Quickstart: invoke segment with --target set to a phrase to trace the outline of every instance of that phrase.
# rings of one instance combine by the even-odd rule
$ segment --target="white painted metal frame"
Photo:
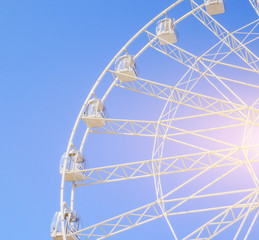
[[[194,0],[190,0],[191,8],[185,15],[175,21],[175,25],[187,18],[193,16],[215,35],[219,42],[199,57],[173,44],[160,45],[158,37],[150,31],[149,27],[174,8],[186,0],[178,0],[154,18],[135,35],[130,40],[111,61],[96,82],[85,101],[79,114],[70,137],[66,153],[65,166],[68,158],[68,154],[73,142],[74,137],[88,102],[105,76],[109,73],[113,78],[113,82],[102,98],[103,102],[114,87],[122,88],[165,101],[165,106],[160,117],[157,121],[117,119],[106,119],[105,127],[87,129],[80,146],[77,147],[82,152],[88,134],[109,134],[148,137],[155,138],[152,160],[148,160],[76,171],[86,174],[82,181],[76,181],[72,183],[70,209],[74,210],[74,194],[77,187],[114,182],[147,177],[154,177],[157,201],[107,220],[85,228],[70,235],[84,236],[88,239],[102,239],[143,224],[164,217],[170,228],[174,239],[179,239],[169,218],[173,216],[190,214],[199,212],[222,211],[218,215],[188,235],[183,239],[198,239],[205,234],[207,239],[211,239],[239,221],[242,221],[233,239],[237,239],[250,213],[256,211],[255,215],[245,237],[247,240],[259,214],[259,202],[258,198],[259,186],[258,178],[251,163],[259,162],[258,157],[250,158],[248,154],[249,149],[259,146],[250,144],[250,139],[253,127],[258,126],[259,109],[255,106],[248,106],[227,84],[233,83],[258,89],[259,85],[239,81],[215,74],[213,68],[218,65],[258,74],[259,70],[259,58],[247,46],[259,38],[259,33],[254,31],[258,24],[259,19],[231,33],[205,11],[204,3],[199,5]],[[170,86],[161,83],[138,77],[134,81],[124,82],[119,81],[112,67],[115,61],[141,35],[147,36],[147,43],[135,56],[137,58],[150,47],[176,61],[184,65],[188,70],[175,86]],[[254,182],[254,188],[208,194],[201,194],[207,189],[227,176],[242,166],[246,166]],[[191,209],[187,211],[181,211],[177,209],[189,200],[205,198],[211,199],[214,197],[242,193],[247,194],[235,204],[211,208]],[[189,130],[175,126],[171,123],[202,118],[208,116],[220,116],[235,121],[235,123],[218,127]],[[223,174],[189,196],[181,198],[174,198],[173,194],[212,169],[225,169],[229,169]],[[241,147],[214,137],[206,136],[206,133],[230,128],[244,127],[243,143]],[[161,176],[187,172],[195,172],[196,174],[185,182],[167,193],[163,193]],[[164,146],[167,141],[176,142],[197,150],[197,153],[168,157],[163,157]],[[202,78],[206,79],[223,98],[217,98],[198,93],[194,91],[196,85]],[[223,149],[211,150],[197,144],[180,141],[177,136],[194,136],[212,143],[224,145]],[[62,172],[60,205],[61,217],[61,226],[64,240],[69,236],[65,236],[64,213],[65,167]],[[182,105],[191,108],[201,111],[199,115],[192,115],[184,117],[177,117],[176,114]],[[240,66],[223,61],[231,54],[236,54],[247,66]],[[234,99],[235,103],[215,85],[212,78],[223,86]],[[249,0],[253,7],[258,12],[258,1]],[[245,34],[244,39],[240,41],[236,35]],[[166,204],[176,202],[173,207],[167,209]],[[254,28],[247,33],[245,29],[253,24]],[[227,46],[230,51],[222,52],[222,46]],[[241,158],[240,152],[244,152],[245,160]],[[194,72],[198,73],[199,77],[192,77]],[[246,41],[249,35],[253,38]],[[211,53],[217,48],[217,53]],[[229,215],[233,216],[229,222]],[[176,133],[170,133],[173,129]],[[212,225],[214,230],[210,230]]]

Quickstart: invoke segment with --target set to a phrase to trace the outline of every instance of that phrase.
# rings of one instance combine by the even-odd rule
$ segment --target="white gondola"
[[[206,10],[209,15],[212,15],[223,14],[225,11],[223,0],[205,0],[205,4]]]
[[[117,76],[121,83],[122,82],[127,82],[136,80],[137,74],[135,63],[134,59],[132,55],[131,55],[126,54],[120,57],[119,57],[115,63],[116,76]]]
[[[90,100],[86,108],[85,112],[83,116],[83,120],[84,120],[88,128],[96,128],[105,126],[106,122],[105,109],[105,107],[102,101],[102,100],[95,98],[91,100]]]
[[[81,239],[76,235],[74,235],[72,234],[79,230],[79,226],[80,222],[79,223],[79,218],[75,211],[65,210],[65,221],[64,223],[65,227],[65,231],[66,239],[69,240],[77,240]],[[61,227],[61,212],[56,212],[52,220],[51,227],[50,232],[51,230],[51,235],[52,239],[57,240],[63,240],[63,233]]]
[[[173,44],[177,42],[177,38],[175,30],[175,26],[172,19],[170,18],[166,18],[161,20],[157,23],[156,29],[156,33],[159,38],[159,41],[160,45],[164,45],[169,44],[166,42]]]
[[[65,171],[65,181],[69,182],[76,181],[80,181],[84,180],[85,176],[83,172],[80,172],[80,171],[85,169],[85,160],[82,154],[73,147],[70,151],[68,155],[67,163]],[[63,171],[66,154],[67,153],[64,153],[61,158],[60,165],[60,173],[62,174]]]

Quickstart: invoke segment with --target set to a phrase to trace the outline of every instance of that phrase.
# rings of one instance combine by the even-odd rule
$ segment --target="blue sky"
[[[146,0],[126,2],[117,0],[109,1],[94,0],[63,1],[59,0],[31,1],[3,0],[0,4],[0,27],[1,31],[0,46],[0,77],[2,85],[1,104],[1,125],[2,165],[0,169],[2,180],[0,184],[1,192],[0,202],[3,228],[2,239],[50,239],[49,227],[53,215],[59,208],[60,181],[59,166],[59,159],[66,149],[70,134],[77,116],[86,97],[100,74],[112,58],[133,35],[149,21],[174,1],[168,0],[158,1]],[[144,179],[141,186],[137,189],[138,182],[128,183],[124,186],[116,184],[105,187],[91,187],[84,192],[78,192],[76,203],[82,214],[84,226],[135,208],[154,200],[153,179]],[[144,160],[152,155],[153,140],[148,139],[142,147],[142,139],[132,141],[125,137],[119,139],[106,135],[101,139],[99,135],[86,140],[90,150],[86,152],[90,167],[119,163],[124,158],[126,162],[131,158],[135,160]],[[161,112],[162,103],[132,95],[132,101],[125,104],[130,110],[126,111],[122,99],[125,93],[115,90],[107,102],[107,108],[111,117],[132,117],[139,119],[156,120]],[[203,47],[212,46],[216,41],[207,31],[191,32],[194,25],[191,21],[183,24],[185,32],[178,29],[180,40],[185,38],[184,48],[198,55],[204,51]],[[125,235],[117,236],[111,239],[147,239],[156,239],[163,229],[162,239],[168,239],[170,232],[164,221],[160,221],[146,225]],[[235,4],[243,1],[227,0],[226,11],[235,10],[232,14],[226,14],[225,20],[219,16],[218,21],[225,21],[225,26],[232,31],[245,23],[244,16],[237,22],[243,9],[248,22],[257,17],[248,3],[241,9]],[[139,70],[142,77],[161,76],[169,82],[169,72],[178,77],[183,73],[183,69],[170,68],[166,65],[157,66],[157,61],[149,57],[152,53],[148,53],[140,60],[144,66]],[[141,109],[154,108],[150,111],[135,111],[135,103]],[[187,41],[188,32],[193,34],[193,41]],[[161,64],[165,60],[161,57]],[[119,191],[123,189],[124,195]]]

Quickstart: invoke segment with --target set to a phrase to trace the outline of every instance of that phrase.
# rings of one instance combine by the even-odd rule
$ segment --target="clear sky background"
[[[85,99],[98,77],[112,58],[131,37],[150,20],[173,2],[172,0],[153,0],[129,1],[80,0],[74,1],[62,0],[23,0],[2,0],[0,4],[0,27],[1,31],[0,48],[1,112],[1,136],[2,156],[0,172],[2,179],[0,186],[1,191],[0,206],[2,217],[0,221],[2,228],[1,239],[35,239],[40,240],[50,239],[50,225],[53,214],[59,209],[60,184],[59,163],[60,157],[66,149],[71,131],[78,114]],[[84,221],[84,225],[96,222],[99,216],[106,216],[106,207],[100,205],[102,200],[122,186],[108,186],[106,190],[99,188],[91,188],[88,193],[97,194],[97,199],[88,199],[87,194],[80,193],[76,196],[78,208],[87,209]],[[142,237],[133,239],[146,239],[147,235],[144,231],[151,227],[150,236],[156,239],[165,222],[160,222],[159,229],[148,225],[144,226],[143,231],[133,230]],[[117,191],[115,201],[109,198],[113,215],[122,214],[120,204],[123,199]],[[201,33],[200,37],[185,46],[197,53],[202,46],[203,41],[210,45]],[[236,9],[234,16],[238,20],[238,15],[242,13],[242,9],[237,6],[241,0],[226,0],[227,10]],[[119,101],[123,94],[119,95],[114,94],[110,101],[118,104],[112,111],[108,109],[110,115],[118,117]],[[256,19],[255,14],[247,1],[244,8],[244,12],[250,20]],[[128,210],[152,201],[142,201],[140,193],[135,205],[130,205],[131,200],[126,201],[125,206],[129,203]],[[98,144],[99,140],[93,137],[92,150],[89,154],[90,158],[100,149]],[[112,156],[125,157],[123,146],[111,151]],[[226,26],[232,30],[241,26],[227,17]],[[109,158],[96,163],[89,162],[90,166],[109,164]],[[126,185],[129,196],[134,196],[134,185]],[[113,144],[119,144],[118,140],[100,148],[108,152]],[[153,186],[142,194],[148,196],[154,195]],[[139,151],[140,158],[135,160],[143,160],[141,148],[133,148],[135,153]],[[170,234],[167,225],[162,239],[167,239]],[[147,60],[149,64],[149,70],[156,66],[152,60]],[[149,184],[154,182],[146,179],[142,190]],[[152,110],[147,120],[155,120],[160,115],[153,119]],[[147,73],[147,68],[139,69],[142,74]],[[152,146],[153,142],[148,140],[147,146]],[[124,239],[132,239],[124,234]],[[161,109],[158,103],[158,115]],[[190,25],[184,29],[191,29]],[[108,141],[108,136],[103,137]],[[199,44],[199,38],[203,38]],[[118,235],[116,239],[122,239]]]

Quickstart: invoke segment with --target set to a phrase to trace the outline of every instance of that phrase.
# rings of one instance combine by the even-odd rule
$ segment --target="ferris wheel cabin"
[[[206,10],[209,15],[212,15],[223,14],[225,11],[223,0],[205,0],[205,4]]]
[[[105,126],[106,123],[105,118],[106,120],[105,111],[105,107],[102,101],[102,100],[95,98],[91,100],[88,102],[85,112],[83,116],[83,120],[84,120],[88,128],[96,128]]]
[[[69,240],[79,240],[80,238],[76,235],[71,235],[74,233],[79,230],[79,218],[75,211],[66,211],[65,214],[65,221],[64,223],[65,227],[66,239]],[[63,240],[63,234],[61,226],[61,212],[56,212],[52,220],[51,227],[50,232],[51,230],[51,238],[54,240]]]
[[[170,18],[166,18],[161,20],[157,23],[156,29],[156,33],[159,38],[159,41],[160,45],[165,45],[169,43],[173,44],[177,42],[177,38],[175,30],[175,26],[172,19]]]
[[[116,75],[118,78],[120,82],[126,82],[133,81],[136,79],[137,75],[136,67],[134,59],[132,55],[130,55],[126,54],[118,58],[115,64]]]
[[[85,169],[85,159],[81,153],[74,148],[72,148],[69,152],[66,167],[64,166],[66,153],[63,154],[61,158],[60,165],[60,172],[62,175],[63,169],[65,167],[65,181],[70,182],[76,181],[80,181],[84,180],[85,176],[83,172],[79,172]]]

